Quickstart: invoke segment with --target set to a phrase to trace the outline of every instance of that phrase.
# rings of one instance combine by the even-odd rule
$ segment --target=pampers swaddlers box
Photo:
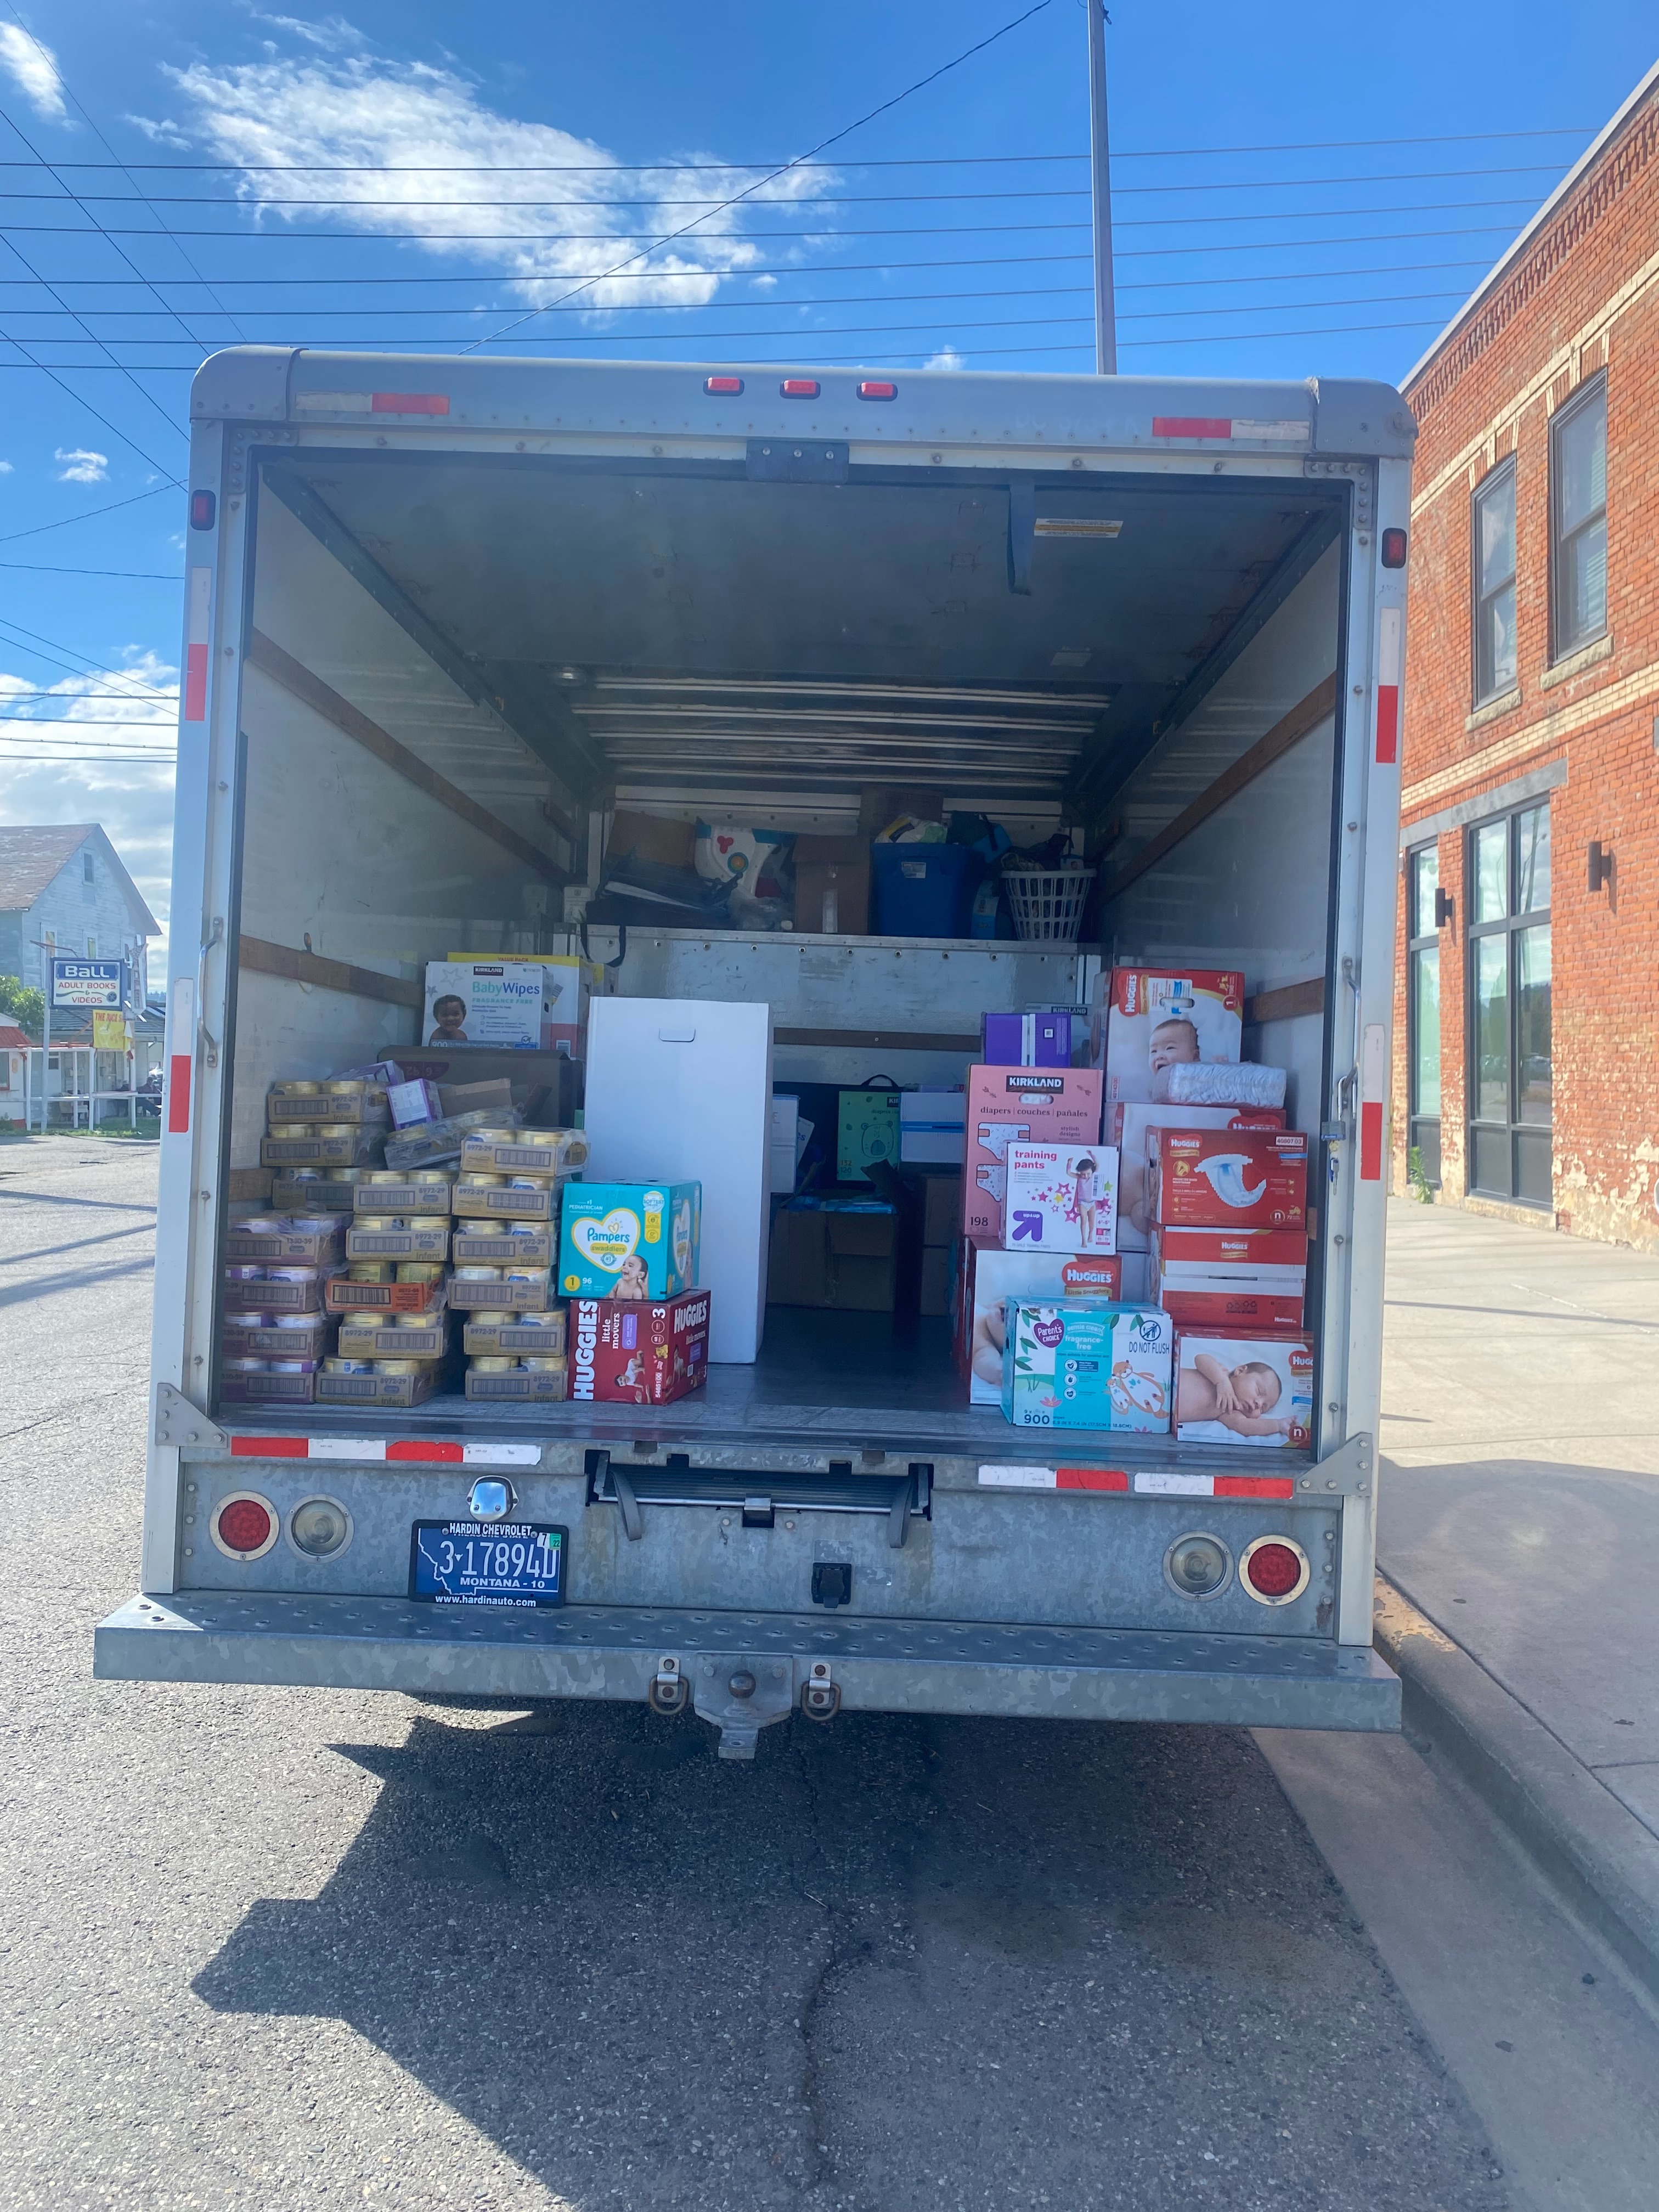
[[[1002,1390],[1004,1416],[1020,1428],[1069,1428],[1164,1433],[1170,1427],[1174,1333],[1169,1316],[1160,1310],[1083,1299],[1037,1304],[1011,1298],[1007,1304]]]
[[[701,1183],[586,1182],[566,1184],[562,1197],[558,1291],[569,1297],[664,1301],[696,1285],[701,1229]]]
[[[1180,1061],[1237,1063],[1241,1057],[1244,978],[1241,971],[1174,970],[1119,968],[1111,971],[1109,996],[1104,1006],[1104,1036],[1092,1039],[1106,1074],[1106,1101],[1149,1103],[1159,1096],[1158,1079],[1164,1069]]]

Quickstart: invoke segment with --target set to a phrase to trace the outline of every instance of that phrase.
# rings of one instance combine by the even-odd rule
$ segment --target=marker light
[[[307,1559],[320,1560],[332,1557],[345,1547],[353,1532],[349,1512],[337,1500],[323,1495],[307,1498],[291,1511],[288,1526],[289,1538],[296,1552]]]
[[[1396,569],[1405,567],[1407,550],[1407,533],[1404,528],[1393,527],[1385,529],[1381,534],[1380,545],[1381,563],[1385,568]]]
[[[1285,1536],[1266,1536],[1255,1539],[1244,1550],[1240,1558],[1240,1578],[1249,1595],[1261,1603],[1275,1606],[1289,1604],[1306,1589],[1310,1572],[1309,1559],[1300,1547]]]
[[[1226,1547],[1216,1537],[1200,1532],[1178,1537],[1165,1553],[1165,1574],[1172,1587],[1182,1595],[1197,1598],[1211,1597],[1224,1587],[1231,1575],[1231,1561]]]
[[[820,394],[821,386],[817,380],[805,378],[788,378],[782,380],[780,386],[781,396],[793,398],[817,398]]]
[[[240,1492],[229,1494],[214,1509],[210,1525],[213,1540],[219,1550],[229,1558],[245,1563],[261,1558],[273,1547],[279,1531],[278,1519],[271,1502],[258,1493]]]
[[[855,388],[857,398],[866,401],[890,401],[897,398],[897,387],[895,382],[876,380],[866,380],[858,383]]]
[[[197,489],[191,494],[189,506],[189,525],[193,530],[204,532],[213,528],[216,510],[216,495],[210,489]]]
[[[740,376],[715,374],[706,378],[703,388],[706,393],[712,396],[738,396],[743,393],[744,387],[744,380]]]

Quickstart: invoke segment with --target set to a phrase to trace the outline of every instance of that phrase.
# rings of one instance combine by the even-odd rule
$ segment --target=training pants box
[[[1304,1231],[1166,1228],[1156,1231],[1150,1256],[1148,1296],[1182,1326],[1219,1331],[1300,1329],[1304,1327],[1308,1247]]]
[[[1093,1146],[1101,1140],[1103,1077],[1097,1069],[1023,1067],[977,1065],[968,1069],[966,1153],[964,1171],[963,1227],[969,1235],[1003,1237],[1009,1146],[1027,1143]]]
[[[1079,1147],[1025,1143],[1011,1145],[1008,1153],[1004,1241],[1011,1249],[1038,1249],[1098,1255],[1115,1254],[1118,1159],[1115,1149],[1098,1144]]]
[[[1000,1405],[1005,1335],[1005,1301],[1011,1297],[1051,1303],[1079,1297],[1114,1303],[1122,1297],[1121,1261],[1114,1256],[1082,1258],[1054,1250],[1007,1249],[994,1239],[964,1236],[961,1242],[957,1298],[953,1313],[956,1364],[969,1386],[970,1404]]]
[[[586,1182],[565,1186],[561,1209],[559,1290],[565,1296],[639,1301],[672,1299],[696,1285],[701,1231],[702,1190],[698,1182],[660,1183]]]
[[[1034,1304],[1015,1299],[1008,1304],[1001,1399],[1006,1417],[1017,1426],[1167,1432],[1170,1427],[1174,1333],[1169,1316],[1161,1311],[1085,1299]]]
[[[1154,1226],[1147,1178],[1147,1160],[1150,1131],[1157,1127],[1190,1129],[1282,1129],[1286,1124],[1283,1109],[1180,1106],[1172,1103],[1108,1103],[1105,1111],[1105,1138],[1120,1148],[1117,1236],[1120,1252],[1146,1251]]]
[[[573,1299],[568,1312],[570,1396],[576,1401],[662,1405],[684,1397],[704,1383],[708,1371],[710,1293],[693,1289],[665,1301],[624,1302],[611,1297]]]
[[[1176,1424],[1179,1441],[1251,1446],[1310,1448],[1313,1365],[1312,1337],[1302,1333],[1208,1334],[1182,1329],[1177,1335]]]
[[[1151,1216],[1160,1227],[1282,1230],[1306,1228],[1307,1139],[1304,1132],[1218,1130],[1155,1128],[1149,1133],[1148,1179]]]
[[[1115,968],[1103,981],[1091,1037],[1091,1057],[1104,1068],[1108,1103],[1150,1103],[1160,1097],[1159,1076],[1176,1061],[1237,1063],[1241,1058],[1244,992],[1242,971]]]

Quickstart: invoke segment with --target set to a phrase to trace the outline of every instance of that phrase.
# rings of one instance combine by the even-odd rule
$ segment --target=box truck
[[[464,1698],[636,1699],[713,1723],[724,1755],[750,1756],[767,1723],[858,1709],[1379,1729],[1398,1725],[1398,1684],[1370,1645],[1410,416],[1385,386],[432,357],[243,347],[210,358],[195,381],[150,1424],[140,1592],[98,1628],[94,1665],[108,1678],[362,1687]],[[345,1406],[240,1395],[225,1369],[227,1240],[274,1205],[267,1091],[382,1063],[568,1121],[575,1063],[423,1032],[429,963],[576,951],[602,965],[605,993],[673,1005],[659,1040],[690,1040],[698,1001],[768,1008],[773,1085],[963,1085],[988,1012],[1107,1007],[1113,969],[1231,973],[1244,1058],[1286,1070],[1286,1125],[1307,1137],[1306,1442],[1020,1426],[970,1395],[938,1314],[770,1305],[753,1357],[713,1360],[704,1384],[667,1404],[469,1399],[456,1376]],[[1079,935],[840,934],[836,912],[700,915],[607,894],[609,826],[619,813],[690,839],[698,818],[854,855],[920,793],[939,816],[986,816],[1025,848],[1066,834],[1098,873]],[[435,1528],[451,1543],[519,1540],[535,1553],[515,1605],[428,1602],[410,1566]],[[356,1160],[374,1139],[345,1124],[325,1145]]]

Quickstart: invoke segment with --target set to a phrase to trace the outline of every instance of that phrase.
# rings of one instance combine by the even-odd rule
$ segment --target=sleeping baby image
[[[1280,1377],[1273,1366],[1259,1359],[1245,1360],[1230,1369],[1212,1353],[1200,1352],[1178,1370],[1176,1419],[1180,1431],[1199,1422],[1217,1422],[1238,1437],[1288,1438],[1294,1424],[1289,1417],[1274,1413],[1284,1391]]]

